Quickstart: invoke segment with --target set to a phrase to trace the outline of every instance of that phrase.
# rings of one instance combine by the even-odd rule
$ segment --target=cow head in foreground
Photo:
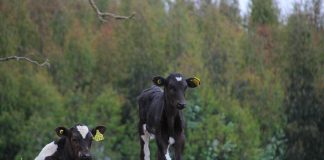
[[[194,88],[200,85],[200,80],[196,77],[184,79],[182,75],[178,73],[173,73],[175,74],[171,74],[166,78],[164,78],[160,76],[157,76],[153,78],[153,83],[158,86],[160,87],[164,87],[165,96],[166,100],[169,104],[169,105],[174,106],[178,109],[180,110],[185,108],[186,104],[185,97],[185,92],[187,88],[187,87]]]
[[[95,141],[99,141],[103,140],[103,134],[106,129],[104,126],[98,126],[90,130],[86,125],[76,125],[71,128],[59,127],[55,129],[56,134],[61,138],[46,145],[35,159],[36,160],[43,160],[52,159],[67,160],[65,159],[74,160],[91,160],[92,158],[90,151],[91,145],[93,140]]]
[[[155,85],[145,90],[138,96],[139,114],[139,123],[138,127],[141,148],[140,155],[140,160],[149,160],[150,158],[149,141],[155,137],[158,150],[157,153],[158,160],[171,160],[171,156],[169,153],[169,148],[174,147],[175,159],[177,160],[181,160],[184,147],[185,140],[184,127],[185,129],[184,119],[182,111],[186,106],[185,93],[187,88],[194,88],[200,85],[200,81],[197,77],[189,78],[184,78],[184,76],[178,73],[172,73],[166,78],[159,76],[153,77],[153,82]],[[163,90],[159,88],[163,86]]]

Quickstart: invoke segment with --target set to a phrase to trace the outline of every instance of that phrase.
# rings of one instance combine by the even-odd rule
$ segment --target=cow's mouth
[[[84,153],[86,154],[80,154],[79,157],[80,160],[92,160],[92,158],[90,154],[88,153]]]
[[[80,160],[92,160],[92,158],[90,157],[80,157]]]

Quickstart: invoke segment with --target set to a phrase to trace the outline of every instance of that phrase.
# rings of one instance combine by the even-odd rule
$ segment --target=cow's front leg
[[[170,155],[169,156],[167,149],[168,151],[168,145],[167,141],[165,137],[161,137],[163,136],[160,134],[158,135],[156,135],[156,141],[158,149],[157,154],[157,159],[160,160],[171,160]]]
[[[140,155],[140,159],[143,160],[150,160],[150,153],[149,146],[149,142],[151,138],[151,136],[149,132],[148,132],[146,128],[146,124],[141,125],[140,123],[139,127],[140,139],[141,150]]]
[[[182,156],[184,148],[185,142],[185,136],[183,131],[175,137],[175,146],[174,144],[175,154],[176,160],[182,160]]]
[[[149,153],[148,155],[147,150],[144,149],[144,145],[146,148],[147,143],[146,145],[145,140],[143,140],[143,135],[141,135],[140,138],[140,160],[148,160],[146,159],[148,158],[144,159],[146,158],[144,157],[149,157]]]

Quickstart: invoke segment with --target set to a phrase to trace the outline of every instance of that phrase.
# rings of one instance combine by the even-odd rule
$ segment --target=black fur
[[[85,138],[84,139],[78,130],[77,131],[77,126],[85,126],[83,125],[76,125],[70,129],[66,129],[65,127],[59,127],[55,130],[60,137],[61,138],[53,142],[58,146],[58,147],[56,152],[52,155],[45,158],[45,160],[91,160],[92,158],[90,152],[91,145],[93,140],[93,136],[96,132],[96,130],[99,130],[102,134],[106,131],[104,126],[98,126],[95,128],[91,130],[90,129]]]
[[[175,142],[174,146],[175,156],[176,160],[181,160],[184,147],[185,140],[184,129],[185,127],[183,114],[181,109],[185,108],[185,91],[188,86],[187,81],[181,74],[177,73],[170,74],[165,80],[163,77],[159,76],[153,78],[153,82],[155,85],[150,88],[145,90],[140,94],[138,98],[139,110],[139,117],[140,119],[138,127],[139,134],[140,136],[144,134],[143,129],[143,125],[146,124],[146,129],[151,133],[155,135],[156,141],[158,148],[158,160],[166,160],[165,155],[167,151],[169,137],[174,138]],[[141,148],[140,159],[144,160],[144,150],[143,152],[144,141],[140,138]],[[176,80],[176,77],[182,77],[181,81]],[[164,87],[163,91],[159,86]]]

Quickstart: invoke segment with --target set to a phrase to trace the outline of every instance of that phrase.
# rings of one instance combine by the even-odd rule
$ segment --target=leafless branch
[[[0,62],[12,60],[18,60],[16,61],[23,60],[24,60],[37,65],[43,67],[45,66],[50,67],[50,64],[48,59],[42,63],[40,63],[36,61],[30,59],[26,57],[10,56],[9,57],[1,58],[0,57]]]
[[[135,15],[135,13],[133,13],[133,14],[129,16],[125,16],[117,15],[112,13],[106,12],[101,12],[96,5],[94,1],[95,0],[89,0],[89,2],[92,7],[96,13],[98,17],[101,21],[105,22],[107,21],[106,19],[107,17],[111,17],[117,20],[130,19],[132,19]]]

